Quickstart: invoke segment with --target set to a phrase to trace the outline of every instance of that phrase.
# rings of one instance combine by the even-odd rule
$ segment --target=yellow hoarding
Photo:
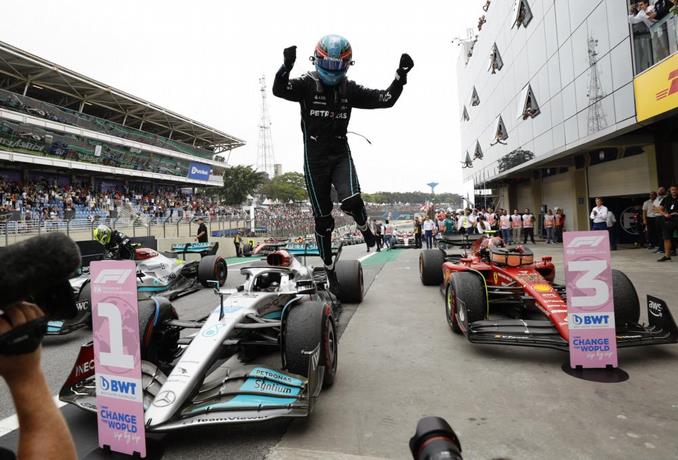
[[[678,53],[674,53],[672,56],[648,70],[638,75],[634,80],[635,98],[637,114],[637,120],[642,121],[677,108],[678,108]]]

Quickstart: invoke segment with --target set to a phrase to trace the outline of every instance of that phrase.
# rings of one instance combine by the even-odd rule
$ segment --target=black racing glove
[[[292,47],[285,48],[283,52],[284,58],[284,67],[289,71],[292,69],[296,60],[296,46],[290,46]]]
[[[412,58],[406,53],[402,53],[400,60],[399,67],[396,72],[399,80],[404,84],[407,83],[407,73],[411,70],[414,65]]]

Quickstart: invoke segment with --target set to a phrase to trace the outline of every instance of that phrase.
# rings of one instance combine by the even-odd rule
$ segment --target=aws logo
[[[664,98],[673,94],[678,93],[678,68],[670,72],[668,78],[670,82],[669,88],[664,89],[656,94],[656,100],[660,100]]]

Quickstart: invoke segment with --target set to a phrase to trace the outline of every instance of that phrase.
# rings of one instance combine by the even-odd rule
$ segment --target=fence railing
[[[91,240],[94,228],[102,223],[131,236],[154,236],[158,238],[194,238],[197,232],[198,225],[195,221],[200,217],[150,217],[140,216],[110,217],[90,219],[84,218],[56,219],[13,220],[6,218],[0,218],[0,246],[5,246],[46,232],[63,232],[76,241]],[[255,231],[251,233],[251,221],[242,218],[220,217],[203,217],[210,236],[232,236],[238,231],[247,236],[266,236],[282,238],[311,235],[314,233],[314,224],[312,219],[297,220],[289,219],[280,224],[259,225],[255,222]],[[341,228],[351,224],[352,220],[343,215],[335,219],[336,228]]]
[[[678,52],[678,16],[671,13],[649,27],[643,23],[632,25],[633,37],[633,44],[635,64],[635,72],[639,73],[651,67],[672,54]]]

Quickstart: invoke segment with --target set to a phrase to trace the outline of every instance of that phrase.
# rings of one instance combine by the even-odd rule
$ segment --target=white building
[[[568,218],[567,230],[588,229],[588,209],[596,196],[602,196],[618,216],[628,214],[646,198],[649,191],[676,182],[678,172],[678,16],[668,15],[650,27],[643,23],[630,25],[627,0],[493,0],[486,14],[486,21],[475,38],[466,42],[458,62],[460,113],[462,130],[461,161],[466,163],[463,176],[466,190],[492,189],[489,203],[504,208],[563,208]],[[631,222],[626,220],[627,239],[634,238]],[[476,205],[482,205],[485,197],[476,196]]]

